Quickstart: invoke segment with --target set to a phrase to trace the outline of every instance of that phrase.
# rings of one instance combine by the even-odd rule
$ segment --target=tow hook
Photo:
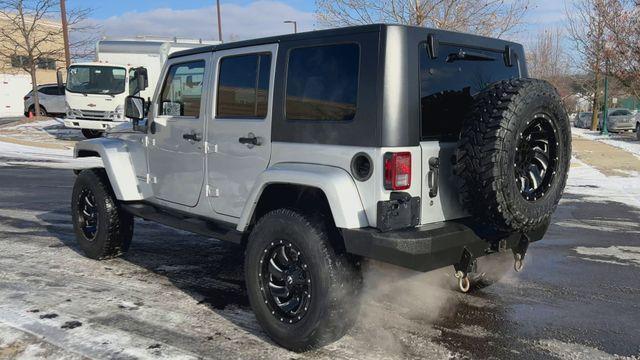
[[[529,239],[526,234],[523,234],[518,245],[513,248],[514,260],[514,270],[517,272],[521,272],[524,267],[524,259],[529,243]]]
[[[460,262],[454,265],[455,272],[455,276],[457,280],[458,287],[462,293],[467,293],[470,289],[470,280],[467,273],[473,272],[476,265],[476,262],[471,253],[465,248],[463,251]]]
[[[462,271],[456,271],[455,274],[456,279],[457,277],[458,284],[458,288],[464,293],[468,292],[470,288],[470,281],[468,275]]]

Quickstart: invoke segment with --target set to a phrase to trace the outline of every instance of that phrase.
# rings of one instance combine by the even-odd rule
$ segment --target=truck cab
[[[200,39],[190,39],[143,37],[129,39],[103,39],[96,43],[96,62],[72,64],[67,71],[67,119],[64,124],[70,128],[81,129],[86,138],[99,137],[107,130],[128,121],[123,115],[124,100],[126,96],[133,95],[149,98],[153,96],[160,73],[170,54],[179,51],[220,43],[216,41],[204,41]],[[145,79],[138,80],[138,76]]]
[[[146,75],[146,69],[127,66],[93,62],[89,63],[77,63],[70,66],[68,70],[65,97],[67,109],[65,127],[82,129],[85,136],[90,138],[99,136],[103,132],[127,120],[124,116],[124,99],[130,95],[140,95],[140,84],[147,80],[138,81],[138,77]]]

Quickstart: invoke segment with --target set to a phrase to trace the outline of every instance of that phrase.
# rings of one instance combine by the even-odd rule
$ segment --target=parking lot
[[[75,243],[71,225],[69,200],[74,177],[68,156],[76,135],[62,132],[53,124],[0,130],[0,181],[0,358],[184,358],[346,359],[405,358],[546,358],[579,359],[638,358],[640,354],[640,302],[640,156],[632,151],[636,144],[629,135],[629,149],[583,136],[574,138],[574,157],[567,189],[545,238],[530,247],[522,274],[511,271],[498,284],[463,295],[454,289],[453,268],[422,274],[377,263],[365,263],[365,287],[359,321],[350,334],[338,342],[317,351],[303,354],[290,353],[273,344],[261,330],[249,308],[243,282],[241,249],[233,245],[137,220],[132,248],[123,258],[98,262],[83,257]],[[8,154],[12,146],[32,146],[35,141],[46,145],[26,159]],[[512,268],[512,257],[496,259],[496,267]]]

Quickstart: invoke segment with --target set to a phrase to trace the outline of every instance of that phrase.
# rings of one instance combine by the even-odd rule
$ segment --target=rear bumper
[[[482,235],[477,229],[472,229],[470,222],[464,219],[459,221],[449,221],[425,225],[418,227],[388,232],[381,232],[376,229],[369,228],[359,229],[342,229],[343,236],[347,252],[357,255],[419,271],[425,272],[451,265],[455,265],[461,262],[466,251],[474,259],[502,250],[525,248],[529,242],[540,240],[546,231],[547,226],[527,234],[516,233],[499,235],[495,234]]]
[[[622,124],[617,124],[613,125],[611,124],[607,124],[607,127],[608,131],[614,131],[612,132],[619,131],[630,131],[635,130],[635,123],[624,123]]]

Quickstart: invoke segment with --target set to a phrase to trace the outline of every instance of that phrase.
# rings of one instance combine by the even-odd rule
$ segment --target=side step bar
[[[229,242],[240,244],[242,240],[242,233],[237,231],[234,225],[229,223],[218,221],[207,220],[200,218],[187,216],[177,212],[159,208],[148,204],[138,203],[126,203],[121,205],[124,210],[137,217],[152,221],[174,228]]]

